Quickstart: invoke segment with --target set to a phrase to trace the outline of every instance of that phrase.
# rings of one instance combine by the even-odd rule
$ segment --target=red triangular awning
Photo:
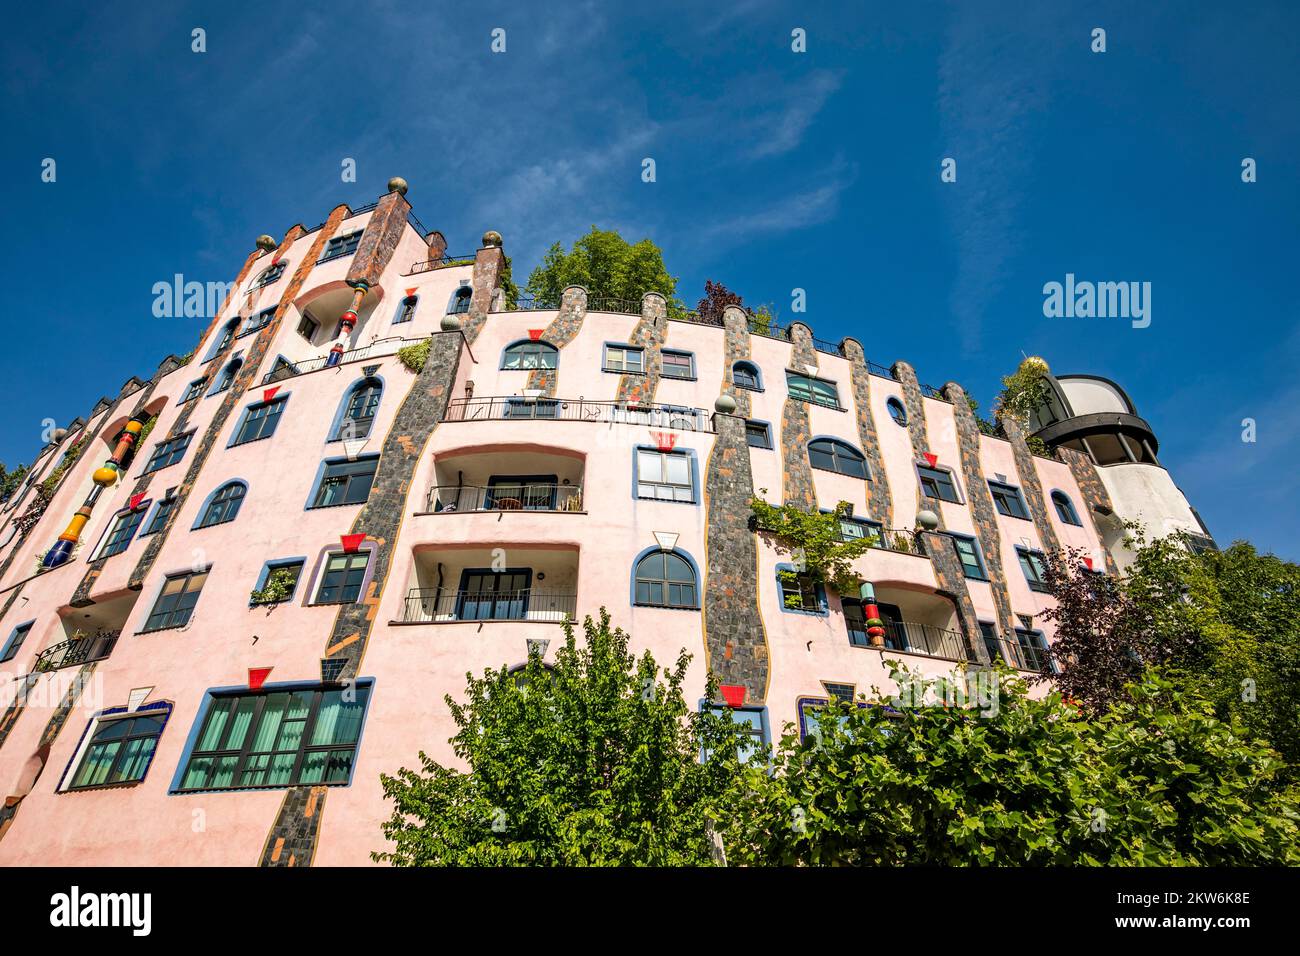
[[[935,467],[938,461],[937,454],[926,452],[928,453],[923,453],[923,457],[930,467]]]
[[[360,545],[365,539],[365,534],[348,534],[341,536],[341,541],[343,548],[346,553],[353,553],[358,551]]]
[[[145,497],[145,492],[140,492],[130,496],[128,503],[130,510],[134,510],[138,508],[141,502]]]
[[[539,341],[544,331],[543,329],[529,329],[528,332],[529,338],[534,341]]]
[[[263,390],[263,401],[268,402],[275,396],[279,389],[279,386],[268,388]]]
[[[727,705],[733,709],[743,706],[746,695],[746,688],[742,685],[721,685],[719,689]]]
[[[248,685],[250,690],[258,690],[263,686],[267,678],[272,671],[273,667],[248,668]]]

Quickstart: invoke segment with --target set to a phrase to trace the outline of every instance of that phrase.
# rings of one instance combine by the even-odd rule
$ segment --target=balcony
[[[867,631],[864,602],[845,597],[841,602],[850,644],[857,647],[882,649],[953,661],[974,661],[957,620],[956,608],[950,600],[936,593],[913,588],[882,586],[878,584],[875,589],[877,606],[884,626],[883,645],[873,645]]]
[[[100,629],[93,634],[76,637],[59,643],[47,648],[38,655],[33,666],[33,672],[38,673],[52,671],[104,659],[110,655],[120,635],[120,630],[112,630]]]
[[[436,485],[430,489],[426,502],[426,513],[537,511],[579,513],[583,511],[583,492],[581,486],[566,484],[519,482],[488,485]]]
[[[443,422],[510,420],[537,421],[582,421],[600,424],[619,424],[640,425],[689,431],[713,432],[712,415],[703,409],[648,403],[626,403],[526,396],[500,396],[456,400],[450,401]]]
[[[415,548],[414,564],[396,624],[414,625],[501,622],[553,624],[575,619],[577,606],[578,553],[577,545],[494,543],[490,546],[431,545]]]
[[[402,623],[435,623],[489,621],[522,621],[560,623],[576,618],[576,594],[527,587],[510,589],[439,591],[435,589],[410,589],[404,601]]]
[[[883,648],[902,652],[959,661],[969,659],[965,639],[959,631],[952,630],[918,622],[882,618],[885,631]],[[851,643],[855,646],[871,647],[870,638],[866,631],[865,620],[846,612],[846,619]]]

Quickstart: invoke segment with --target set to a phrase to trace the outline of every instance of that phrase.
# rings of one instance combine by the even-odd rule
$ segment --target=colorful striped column
[[[92,474],[94,485],[82,506],[75,512],[66,529],[47,552],[42,562],[44,568],[56,568],[69,560],[95,505],[103,490],[115,484],[121,474],[129,464],[140,434],[148,420],[135,415],[128,421],[117,437],[113,452],[103,465]]]
[[[345,344],[356,324],[358,319],[358,311],[370,285],[363,280],[359,280],[353,284],[353,299],[350,306],[341,317],[340,326],[338,336],[328,355],[326,363],[327,367],[337,366],[340,362],[345,349]]]

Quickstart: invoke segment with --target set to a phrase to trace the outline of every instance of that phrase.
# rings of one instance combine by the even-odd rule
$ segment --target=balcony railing
[[[1054,657],[1050,649],[1025,644],[1005,638],[997,638],[996,643],[1002,659],[1005,663],[1019,670],[1036,673],[1049,674],[1057,673]],[[993,648],[989,641],[986,645],[992,655]]]
[[[417,338],[390,337],[372,342],[365,346],[344,352],[338,364],[342,365],[372,357],[380,357],[393,354],[406,345],[417,344],[424,340]],[[273,369],[262,377],[262,384],[266,385],[319,370],[328,366],[328,355],[292,363],[286,362]]]
[[[426,512],[431,513],[505,511],[534,511],[577,512],[583,509],[582,487],[571,485],[530,483],[525,485],[500,484],[492,486],[464,485],[436,485],[431,488],[426,500]]]
[[[33,672],[46,672],[108,658],[120,634],[120,630],[108,631],[102,630],[93,635],[71,639],[52,646],[41,652],[36,659],[33,668]]]
[[[887,619],[883,623],[885,632],[883,648],[953,660],[969,660],[970,656],[965,640],[960,632],[922,623]],[[864,622],[849,620],[850,642],[856,646],[872,647]]]
[[[642,425],[679,430],[713,432],[712,416],[703,409],[667,405],[590,401],[580,399],[534,398],[520,397],[489,397],[451,400],[443,418],[445,422],[502,420],[581,421],[597,423]]]
[[[476,621],[520,621],[562,623],[576,618],[576,595],[533,588],[515,590],[487,591],[453,591],[433,589],[411,589],[405,599],[403,623],[442,623]]]
[[[426,272],[454,266],[473,265],[475,261],[475,255],[461,256],[445,255],[439,258],[419,261],[412,264],[407,275],[414,275]]]

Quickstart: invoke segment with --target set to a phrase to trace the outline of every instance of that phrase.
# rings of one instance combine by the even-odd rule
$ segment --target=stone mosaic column
[[[870,406],[870,373],[862,346],[855,340],[846,338],[842,344],[843,353],[851,365],[851,379],[856,414],[859,443],[869,465],[871,479],[865,482],[869,517],[879,522],[887,529],[893,528],[893,516],[892,497],[878,437]]]
[[[643,348],[645,361],[644,374],[622,374],[620,378],[616,395],[620,403],[649,403],[653,402],[661,372],[662,362],[661,350],[667,334],[667,301],[660,293],[650,292],[642,296],[641,317],[629,337],[628,345]]]
[[[1019,423],[1008,417],[1003,423],[1003,428],[1012,446],[1021,487],[1034,524],[1038,532],[1040,541],[1047,552],[1054,554],[1061,552],[1060,541],[1050,520],[1046,507],[1046,498],[1034,462],[1034,455],[1030,452]]]
[[[782,472],[782,499],[784,504],[793,506],[810,513],[817,510],[818,504],[808,454],[808,446],[811,439],[810,421],[807,403],[787,395],[783,408],[780,441],[783,465]],[[801,322],[791,324],[789,331],[792,348],[791,357],[791,368],[800,374],[814,376],[818,369],[817,353],[813,345],[811,330]]]
[[[535,337],[561,350],[577,337],[587,314],[588,292],[580,286],[569,286],[562,292],[558,315]],[[554,398],[557,393],[557,369],[539,369],[529,371],[526,388]]]

